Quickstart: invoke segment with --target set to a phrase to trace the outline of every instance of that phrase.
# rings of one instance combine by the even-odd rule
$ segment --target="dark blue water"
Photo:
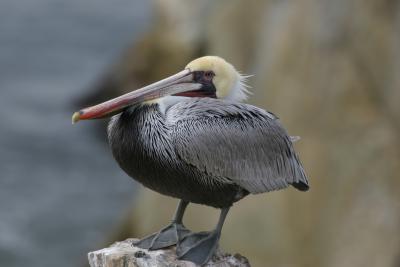
[[[106,145],[93,136],[94,123],[80,123],[71,127],[72,103],[89,87],[140,31],[144,31],[149,19],[149,7],[147,1],[117,0],[113,1],[103,0],[1,0],[0,5],[0,266],[60,266],[78,266],[85,261],[86,253],[102,242],[107,234],[115,227],[121,215],[129,206],[133,198],[135,184],[117,167]]]

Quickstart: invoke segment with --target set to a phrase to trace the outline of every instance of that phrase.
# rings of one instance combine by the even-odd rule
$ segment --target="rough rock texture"
[[[193,267],[197,266],[193,262],[176,260],[175,247],[161,250],[151,251],[135,247],[131,244],[136,239],[128,239],[122,242],[118,242],[107,248],[92,252],[88,254],[89,263],[91,267],[179,267]],[[244,257],[238,254],[232,255],[218,251],[217,253],[206,266],[221,267],[250,267],[248,260]]]

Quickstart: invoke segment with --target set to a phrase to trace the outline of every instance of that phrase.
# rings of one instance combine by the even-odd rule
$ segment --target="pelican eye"
[[[205,71],[204,74],[204,79],[208,81],[211,81],[212,79],[215,75],[216,74],[212,71]]]
[[[200,83],[204,84],[208,84],[212,82],[212,80],[215,75],[216,74],[212,71],[194,71],[193,74],[194,81]]]

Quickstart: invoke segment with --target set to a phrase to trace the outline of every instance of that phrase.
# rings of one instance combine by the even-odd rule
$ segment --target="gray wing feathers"
[[[285,188],[291,183],[302,181],[307,183],[304,171],[292,146],[292,141],[274,115],[251,105],[241,104],[212,99],[207,100],[201,99],[178,103],[170,108],[167,113],[167,120],[170,124],[172,139],[176,150],[181,159],[205,172],[225,181],[228,180],[241,186],[252,193],[260,193]]]

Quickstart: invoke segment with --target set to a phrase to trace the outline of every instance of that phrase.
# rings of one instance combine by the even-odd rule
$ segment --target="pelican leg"
[[[207,232],[190,233],[186,235],[178,242],[176,251],[177,255],[180,260],[186,260],[191,261],[199,265],[203,265],[207,263],[211,258],[217,249],[223,225],[228,212],[230,208],[223,208],[221,212],[218,223],[216,227],[213,231]]]
[[[138,241],[133,243],[133,245],[144,249],[155,250],[171,246],[177,244],[179,240],[183,238],[183,236],[191,232],[183,225],[182,221],[185,210],[189,202],[182,200],[180,200],[176,210],[175,214],[171,223],[156,233],[150,235]]]

